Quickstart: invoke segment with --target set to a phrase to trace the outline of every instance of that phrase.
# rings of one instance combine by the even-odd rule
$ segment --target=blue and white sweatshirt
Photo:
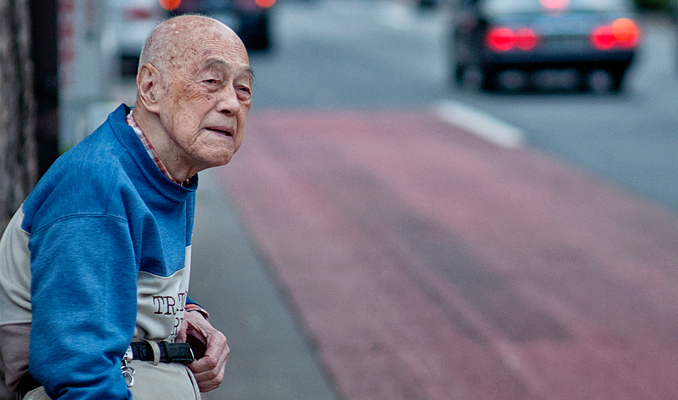
[[[125,118],[128,108],[121,104],[96,131],[57,160],[30,194],[7,228],[0,243],[0,328],[9,332],[30,328],[29,373],[43,384],[49,397],[63,399],[131,399],[120,369],[121,359],[131,340],[174,340],[182,321],[187,299],[190,268],[190,254],[197,176],[193,177],[187,187],[175,184],[160,171]],[[0,365],[12,358],[13,349],[2,348]],[[17,371],[4,371],[7,377]]]

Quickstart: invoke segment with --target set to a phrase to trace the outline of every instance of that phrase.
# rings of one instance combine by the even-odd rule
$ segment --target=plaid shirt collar
[[[151,143],[143,132],[137,124],[133,116],[133,109],[130,109],[130,111],[127,115],[126,119],[128,125],[132,128],[139,138],[143,144],[149,155],[161,172],[167,177],[174,182],[178,184],[184,186],[188,186],[189,180],[182,182],[177,181],[170,173],[165,166],[158,156],[157,153]]]

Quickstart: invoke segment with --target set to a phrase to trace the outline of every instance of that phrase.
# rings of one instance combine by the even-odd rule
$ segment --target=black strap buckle
[[[159,361],[166,363],[174,363],[189,364],[195,360],[193,352],[189,344],[187,343],[173,343],[165,341],[158,342],[160,353]],[[133,354],[133,359],[143,361],[154,361],[155,358],[152,346],[146,342],[134,342],[130,344]]]

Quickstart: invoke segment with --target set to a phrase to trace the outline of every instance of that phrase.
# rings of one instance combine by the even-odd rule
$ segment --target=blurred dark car
[[[248,50],[268,50],[272,45],[272,35],[270,10],[277,0],[182,0],[178,8],[173,11],[177,14],[197,13],[211,16],[223,22],[234,30],[242,39]]]
[[[614,92],[621,92],[626,73],[634,58],[640,39],[640,32],[631,4],[625,0],[459,0],[453,23],[453,79],[460,85],[467,84],[468,79],[475,80],[475,84],[486,90],[497,90],[513,82],[513,86],[528,85],[538,73],[559,71],[572,73],[576,76],[574,84],[581,88],[594,88],[602,81],[605,88]]]

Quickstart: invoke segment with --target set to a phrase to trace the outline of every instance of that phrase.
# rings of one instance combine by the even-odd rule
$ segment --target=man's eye
[[[220,81],[216,79],[207,79],[202,81],[209,86],[218,86],[220,85]]]
[[[237,88],[239,95],[240,98],[246,100],[250,98],[251,96],[251,88],[250,88],[247,86],[242,86]]]

